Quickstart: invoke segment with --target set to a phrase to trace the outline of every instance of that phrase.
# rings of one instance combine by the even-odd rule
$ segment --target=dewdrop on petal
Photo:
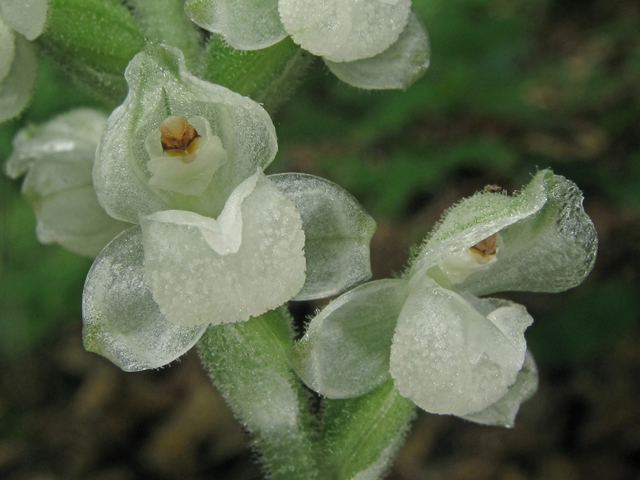
[[[158,128],[152,131],[145,141],[145,147],[151,159],[146,165],[151,175],[149,186],[164,190],[195,196],[203,194],[211,182],[213,175],[227,160],[228,156],[219,137],[212,134],[208,120],[200,116],[189,119],[181,116],[170,116],[161,123]]]

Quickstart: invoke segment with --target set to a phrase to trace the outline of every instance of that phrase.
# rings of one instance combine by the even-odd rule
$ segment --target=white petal
[[[482,314],[495,306],[494,300],[473,300],[473,305],[456,293],[442,288],[427,276],[422,274],[411,279],[412,291],[399,317],[391,349],[390,372],[400,393],[428,412],[443,414],[464,415],[482,410],[503,397],[514,382],[524,360],[526,345],[523,334],[524,330],[531,322],[531,318],[523,307],[515,304],[504,304],[486,315]],[[473,308],[477,305],[483,312]]]
[[[95,257],[109,241],[130,225],[110,218],[98,203],[92,184],[92,169],[95,149],[107,117],[99,112],[87,109],[79,109],[59,116],[39,127],[29,127],[20,131],[14,139],[14,150],[7,164],[7,173],[14,178],[28,171],[22,187],[23,194],[34,208],[37,220],[37,236],[42,243],[56,242],[68,249],[79,254]]]
[[[33,40],[40,35],[44,27],[48,6],[47,0],[0,0],[0,15],[4,21],[13,29],[23,35],[29,40]]]
[[[516,381],[513,385],[509,387],[507,394],[495,403],[480,412],[470,414],[461,417],[473,422],[488,425],[496,425],[511,428],[515,425],[515,418],[522,403],[528,399],[536,392],[538,385],[538,371],[531,353],[527,352],[524,363],[521,370],[518,374]]]
[[[392,4],[378,0],[327,0],[320,2],[316,0],[279,0],[279,7],[282,23],[295,42],[310,52],[335,62],[346,62],[371,57],[380,53],[392,45],[398,38],[407,24],[411,5],[411,0],[399,0]]]
[[[303,253],[304,239],[301,218],[292,204],[284,195],[258,171],[258,180],[250,194],[231,195],[228,205],[217,220],[203,218],[197,225],[192,212],[161,212],[141,218],[145,256],[145,274],[156,301],[167,318],[174,323],[185,325],[217,324],[248,320],[250,316],[257,316],[284,303],[297,293],[304,283],[305,262]],[[230,244],[241,231],[241,244],[236,253]],[[250,178],[236,189],[241,192],[256,179]],[[210,241],[213,236],[219,247],[212,248]],[[233,211],[238,208],[239,203],[241,214],[240,220]],[[173,217],[171,222],[166,221],[169,216]]]
[[[305,236],[305,255],[307,266],[305,286],[292,300],[304,300],[328,297],[339,293],[371,277],[369,244],[376,227],[375,221],[370,217],[356,199],[345,190],[332,182],[310,175],[288,173],[268,177],[295,206],[302,219]]]
[[[264,48],[273,45],[288,36],[280,21],[278,10],[278,0],[187,0],[185,4],[185,12],[193,22],[208,31],[222,35],[228,44],[239,50],[252,50]]]
[[[344,294],[332,302],[312,320],[304,336],[294,347],[291,353],[292,365],[303,381],[313,390],[330,398],[348,398],[362,395],[383,383],[389,376],[389,363],[390,347],[397,318],[408,295],[408,282],[403,280],[381,280],[364,284]]]
[[[190,74],[185,65],[182,53],[177,49],[160,45],[149,45],[147,50],[136,55],[127,68],[125,75],[130,89],[123,105],[114,110],[109,118],[96,158],[94,173],[94,183],[100,202],[111,216],[134,223],[138,221],[138,214],[144,215],[167,209],[189,210],[206,216],[215,217],[220,213],[226,200],[235,187],[255,172],[256,167],[265,168],[273,159],[277,150],[275,129],[267,112],[258,104],[223,87],[203,81]],[[229,158],[215,172],[210,184],[202,195],[196,196],[161,190],[149,185],[151,174],[146,168],[150,158],[144,141],[167,117],[173,115],[187,117],[202,116],[209,122],[213,135],[218,136]]]
[[[346,62],[335,62],[325,59],[326,66],[341,80],[355,87],[366,89],[406,89],[424,74],[429,65],[430,59],[430,50],[427,32],[413,11],[409,17],[409,22],[396,42],[384,51],[372,57]]]
[[[21,36],[15,36],[15,52],[9,73],[0,81],[0,122],[13,118],[20,114],[28,104],[36,77],[37,69],[37,59],[32,45]]]
[[[88,274],[83,295],[83,337],[85,348],[107,358],[126,371],[137,371],[164,366],[185,353],[195,344],[206,330],[206,326],[184,327],[167,321],[154,301],[143,275],[143,252],[140,227],[136,226],[127,230],[113,240],[97,258]]]

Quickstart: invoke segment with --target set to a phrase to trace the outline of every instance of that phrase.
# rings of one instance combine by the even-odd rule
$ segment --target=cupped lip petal
[[[313,0],[279,0],[280,17],[285,29],[296,43],[315,55],[322,56],[334,62],[346,62],[374,56],[385,50],[396,41],[407,24],[411,5],[411,0],[399,0],[395,2],[382,2],[378,0],[327,0],[320,2]]]
[[[304,235],[300,216],[292,203],[258,169],[255,175],[247,179],[234,190],[218,219],[208,218],[195,213],[175,210],[159,212],[140,217],[143,234],[145,275],[155,300],[166,317],[174,323],[187,326],[239,322],[260,315],[285,303],[299,291],[305,280]]]
[[[513,384],[524,360],[526,346],[523,333],[530,320],[524,308],[492,299],[476,299],[471,303],[460,295],[441,287],[425,274],[421,274],[410,281],[411,292],[399,316],[391,348],[390,373],[400,393],[430,413],[461,415],[479,411],[496,402],[506,394],[509,386]],[[503,311],[515,307],[517,311]],[[486,316],[486,311],[496,308]],[[510,318],[516,316],[515,321],[511,322]]]

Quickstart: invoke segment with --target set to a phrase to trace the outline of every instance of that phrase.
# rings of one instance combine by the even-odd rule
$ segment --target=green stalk
[[[225,86],[262,104],[269,113],[275,112],[279,107],[291,94],[295,89],[300,78],[315,57],[299,47],[288,37],[268,48],[254,51],[240,51],[226,45],[220,37],[212,35],[207,46],[206,57],[204,69],[204,78],[212,82]]]
[[[324,408],[322,429],[324,441],[323,449],[326,453],[325,463],[333,469],[328,478],[335,480],[376,480],[382,477],[391,465],[395,453],[402,443],[415,416],[416,408],[413,402],[401,396],[395,388],[392,379],[368,394],[356,398],[343,400],[325,400],[323,404]]]
[[[281,307],[248,321],[209,327],[198,344],[200,357],[213,383],[223,396],[234,412],[254,437],[255,448],[259,453],[268,477],[274,480],[313,480],[319,478],[319,471],[315,456],[318,451],[315,431],[312,427],[313,419],[309,411],[309,396],[292,370],[286,352],[292,341],[290,319],[285,309]]]

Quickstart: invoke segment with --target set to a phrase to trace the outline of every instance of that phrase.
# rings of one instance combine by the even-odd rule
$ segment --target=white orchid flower
[[[225,88],[198,79],[187,72],[181,52],[170,47],[153,46],[133,59],[125,74],[130,87],[129,96],[110,116],[96,158],[94,181],[100,202],[112,216],[138,224],[114,239],[96,259],[85,284],[83,307],[85,348],[105,356],[125,370],[156,368],[177,358],[197,342],[209,325],[245,321],[275,308],[292,299],[301,300],[334,295],[370,277],[368,245],[376,225],[353,197],[335,184],[310,175],[283,174],[266,177],[262,171],[276,155],[277,143],[273,123],[260,105]]]
[[[428,412],[461,416],[477,422],[512,426],[519,404],[534,392],[538,381],[535,365],[527,353],[524,330],[533,322],[524,307],[505,300],[477,297],[501,291],[559,292],[578,285],[593,267],[597,248],[596,231],[582,207],[582,196],[575,184],[547,170],[539,172],[525,189],[513,197],[493,192],[482,192],[452,207],[422,247],[405,279],[373,281],[353,289],[332,302],[312,320],[306,333],[291,353],[294,366],[309,387],[330,398],[347,398],[362,395],[392,377],[400,393]]]

